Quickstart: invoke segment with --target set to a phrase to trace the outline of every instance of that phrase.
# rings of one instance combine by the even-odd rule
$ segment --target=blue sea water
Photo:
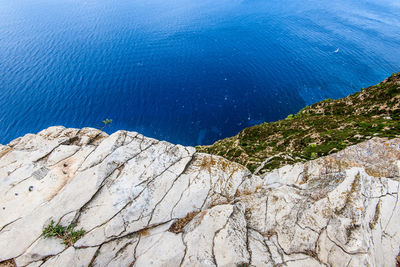
[[[400,71],[400,2],[396,0],[338,0],[332,1],[310,0],[52,0],[1,0],[0,5],[0,144],[30,132],[36,132],[51,125],[63,125],[69,127],[101,127],[103,118],[113,119],[109,133],[119,129],[134,130],[148,136],[186,145],[209,144],[219,139],[236,134],[241,129],[261,122],[281,119],[305,106],[326,98],[340,98],[369,85],[377,83],[392,73]]]

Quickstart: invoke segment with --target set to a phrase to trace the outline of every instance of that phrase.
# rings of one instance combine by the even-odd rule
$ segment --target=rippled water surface
[[[121,129],[138,131],[148,136],[188,145],[207,144],[221,138],[233,135],[245,127],[266,121],[281,119],[307,105],[326,98],[339,98],[364,87],[378,82],[393,72],[400,71],[400,5],[398,0],[337,0],[333,1],[307,0],[133,0],[1,0],[0,6],[0,143],[5,143],[28,132],[35,132],[52,125],[64,125],[68,127],[101,127],[101,121],[106,118],[114,119],[109,132]]]

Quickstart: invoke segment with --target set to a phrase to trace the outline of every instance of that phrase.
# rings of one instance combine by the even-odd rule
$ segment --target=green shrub
[[[85,231],[82,229],[76,231],[76,230],[73,229],[76,227],[76,224],[72,224],[67,227],[58,224],[54,225],[54,221],[52,220],[48,226],[43,229],[43,234],[44,238],[56,237],[62,239],[64,244],[68,246],[71,246],[84,235]]]

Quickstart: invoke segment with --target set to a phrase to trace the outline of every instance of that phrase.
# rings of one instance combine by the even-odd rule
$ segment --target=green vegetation
[[[289,115],[286,119],[275,122],[265,123],[244,129],[235,136],[221,140],[209,146],[197,146],[198,151],[222,156],[228,159],[243,164],[253,172],[263,161],[272,156],[280,154],[263,166],[262,172],[278,168],[284,165],[308,160],[327,155],[376,136],[389,138],[400,137],[400,74],[394,74],[379,84],[362,90],[345,98],[336,100],[328,99],[304,108],[294,115]]]
[[[56,237],[62,239],[64,244],[68,246],[71,246],[85,234],[84,230],[82,229],[75,231],[76,224],[72,224],[67,227],[58,224],[54,225],[54,221],[52,220],[49,225],[45,228],[43,230],[43,236],[46,238],[52,237]]]
[[[99,130],[102,130],[108,126],[108,128],[111,124],[112,122],[112,119],[106,119],[102,121],[103,123],[103,127]]]

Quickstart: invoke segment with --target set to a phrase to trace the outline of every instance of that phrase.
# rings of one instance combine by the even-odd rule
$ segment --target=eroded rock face
[[[399,252],[400,238],[400,204],[398,200],[400,174],[400,140],[373,139],[329,156],[305,163],[287,166],[261,176],[255,176],[242,166],[219,157],[198,153],[192,148],[155,140],[133,132],[119,131],[109,136],[98,130],[86,128],[81,130],[52,127],[34,135],[30,134],[15,140],[8,145],[0,147],[0,262],[12,260],[18,266],[257,266],[393,266]],[[65,226],[75,223],[86,232],[73,246],[65,246],[59,238],[43,238],[42,231],[52,220]]]

